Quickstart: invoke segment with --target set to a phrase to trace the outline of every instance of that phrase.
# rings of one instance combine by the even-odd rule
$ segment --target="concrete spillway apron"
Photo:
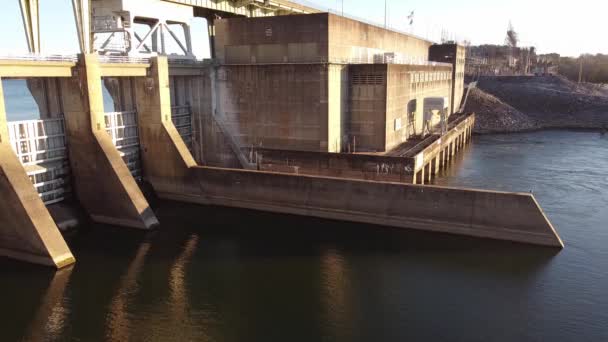
[[[0,204],[0,255],[28,262],[60,268],[72,264],[75,260],[60,232],[10,145],[7,126],[2,85],[0,80],[0,193],[2,197]]]
[[[74,77],[60,80],[71,168],[73,173],[75,192],[80,203],[95,222],[136,228],[147,229],[158,224],[157,219],[119,152],[112,142],[110,135],[106,132],[101,79],[101,69],[96,55],[87,54],[79,56]]]

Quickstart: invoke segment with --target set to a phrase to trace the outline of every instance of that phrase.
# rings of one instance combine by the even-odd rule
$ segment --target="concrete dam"
[[[0,57],[0,80],[23,79],[41,112],[37,120],[9,121],[0,82],[0,189],[5,199],[0,203],[0,256],[61,268],[76,262],[58,227],[63,223],[53,213],[58,205],[76,204],[92,222],[148,230],[160,224],[142,190],[142,184],[149,184],[158,198],[202,204],[244,208],[520,242],[560,248],[564,245],[532,194],[429,186],[436,174],[450,166],[454,157],[469,145],[476,114],[463,112],[465,47],[451,42],[439,44],[411,35],[286,1],[122,0],[73,0],[80,53],[76,55],[44,55],[40,49],[38,0],[22,0],[20,4],[30,54]],[[211,58],[202,60],[193,55],[192,18],[205,18]],[[114,111],[104,109],[103,88],[110,93]],[[180,53],[168,53],[168,41],[179,47]]]

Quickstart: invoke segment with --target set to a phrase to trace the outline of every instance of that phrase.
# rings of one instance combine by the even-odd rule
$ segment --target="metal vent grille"
[[[352,84],[355,85],[380,85],[384,84],[385,80],[385,76],[380,74],[356,74],[358,75],[353,75],[352,80]]]

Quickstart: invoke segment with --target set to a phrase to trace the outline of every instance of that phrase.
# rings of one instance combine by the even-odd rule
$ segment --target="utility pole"
[[[385,7],[384,22],[385,30],[387,27],[387,1],[389,0],[385,0]]]
[[[579,74],[578,83],[582,83],[583,64],[583,55],[579,56],[580,65],[579,68]]]

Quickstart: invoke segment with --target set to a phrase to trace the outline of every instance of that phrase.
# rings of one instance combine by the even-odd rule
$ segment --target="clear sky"
[[[474,45],[486,43],[503,44],[509,20],[520,35],[522,45],[535,45],[541,53],[555,52],[570,56],[577,56],[581,53],[601,53],[608,54],[608,0],[579,0],[575,1],[549,0],[386,0],[388,9],[387,19],[389,26],[437,41],[441,38],[441,30],[448,30],[453,37],[470,40]],[[48,53],[75,53],[77,49],[76,35],[72,15],[71,0],[41,0],[42,51]],[[18,4],[18,0],[0,0],[0,32],[3,32],[0,53],[18,53],[27,51]],[[306,0],[322,10],[343,11],[347,14],[384,24],[384,0]],[[409,27],[406,16],[413,10],[415,14],[413,27]],[[206,34],[200,34],[193,38],[205,39]],[[197,29],[202,30],[204,25],[197,25]],[[207,50],[203,47],[197,46],[200,51]]]

